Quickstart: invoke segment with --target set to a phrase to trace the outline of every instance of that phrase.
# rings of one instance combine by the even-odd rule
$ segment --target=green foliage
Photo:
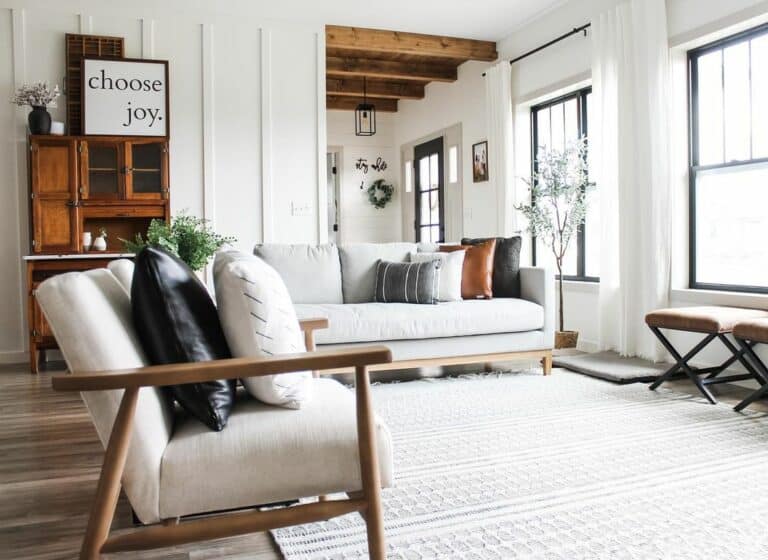
[[[148,245],[159,247],[177,256],[195,271],[201,270],[220,247],[237,240],[233,237],[224,237],[214,232],[209,226],[207,220],[186,214],[182,212],[172,218],[170,225],[162,220],[152,220],[146,234],[146,240],[139,233],[134,240],[120,239],[124,244],[126,251],[136,253]]]
[[[394,191],[394,187],[390,184],[386,183],[383,179],[378,179],[372,183],[370,187],[367,189],[368,199],[371,204],[376,208],[381,209],[385,208],[392,199]]]
[[[587,149],[586,138],[568,145],[563,151],[545,148],[540,149],[537,160],[537,173],[526,183],[530,186],[531,203],[515,206],[528,220],[528,231],[551,249],[555,257],[559,271],[561,271],[564,257],[572,241],[585,220],[587,209],[587,194],[595,184],[588,181],[587,164]]]

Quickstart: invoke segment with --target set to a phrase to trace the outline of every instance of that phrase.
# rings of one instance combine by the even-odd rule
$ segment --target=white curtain
[[[488,158],[489,180],[496,188],[497,202],[497,234],[502,235],[510,235],[518,230],[515,210],[514,183],[513,120],[511,82],[511,69],[508,61],[503,60],[487,69],[485,79],[488,140]]]
[[[590,125],[590,148],[595,160],[594,178],[598,185],[601,215],[599,345],[601,350],[614,350],[625,356],[639,356],[653,360],[662,359],[663,352],[644,323],[644,315],[650,310],[668,305],[670,285],[671,236],[670,129],[669,97],[671,89],[670,69],[665,4],[665,0],[629,0],[597,16],[592,23],[593,62],[592,66],[594,117]]]

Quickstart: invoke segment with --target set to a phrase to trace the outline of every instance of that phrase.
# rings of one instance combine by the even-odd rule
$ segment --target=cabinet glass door
[[[83,199],[117,199],[120,195],[120,183],[121,177],[119,143],[95,143],[89,142],[83,144],[82,159],[85,169],[83,169],[84,180]]]
[[[130,186],[128,198],[164,198],[167,187],[166,148],[165,142],[154,142],[150,143],[130,143],[128,149],[130,161]]]

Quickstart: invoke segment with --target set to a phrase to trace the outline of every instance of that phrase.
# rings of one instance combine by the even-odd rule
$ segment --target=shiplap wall
[[[236,15],[220,12],[215,2],[133,0],[117,6],[93,0],[46,2],[40,0],[0,1],[0,128],[2,135],[0,154],[0,247],[3,265],[0,269],[0,362],[25,361],[27,330],[25,321],[26,289],[22,259],[29,247],[27,190],[26,111],[3,101],[23,82],[45,81],[64,85],[64,33],[82,33],[125,37],[125,56],[170,60],[171,160],[171,212],[185,210],[211,220],[218,232],[237,237],[239,249],[248,250],[261,241],[320,242],[328,234],[324,186],[326,133],[325,129],[324,26],[267,21],[260,17],[258,2],[241,8]],[[309,215],[292,216],[291,203],[309,204]],[[64,97],[51,112],[55,120],[64,120]]]

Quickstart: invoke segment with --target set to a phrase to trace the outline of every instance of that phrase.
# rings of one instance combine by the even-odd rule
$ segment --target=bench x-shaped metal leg
[[[735,406],[734,410],[738,412],[742,410],[754,402],[764,397],[768,392],[768,369],[764,363],[755,352],[753,348],[754,344],[737,338],[737,341],[746,355],[752,363],[757,373],[758,380],[762,387],[755,391],[745,399]]]
[[[684,356],[675,349],[658,327],[650,327],[652,331],[677,362],[648,387],[653,390],[682,370],[697,387],[710,403],[717,404],[716,399],[707,386],[709,385],[748,379],[756,379],[762,383],[762,379],[753,366],[743,357],[747,350],[743,347],[739,350],[723,333],[709,334]],[[720,365],[707,368],[694,368],[689,365],[690,361],[716,338],[720,339],[725,346],[731,352],[732,356]],[[738,374],[725,377],[717,377],[737,360],[747,369],[748,373],[744,374]],[[746,347],[751,350],[752,343],[747,343]],[[708,375],[704,380],[701,375]]]

